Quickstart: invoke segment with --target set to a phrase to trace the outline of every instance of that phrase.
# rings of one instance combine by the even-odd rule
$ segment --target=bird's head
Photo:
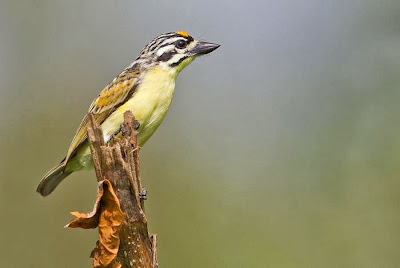
[[[140,66],[146,68],[150,68],[155,66],[159,66],[166,70],[170,71],[177,74],[197,57],[203,55],[207,54],[217,49],[220,45],[212,43],[196,40],[191,36],[185,32],[181,31],[176,32],[172,32],[160,35],[150,42],[142,51],[134,63],[130,66],[131,68]]]

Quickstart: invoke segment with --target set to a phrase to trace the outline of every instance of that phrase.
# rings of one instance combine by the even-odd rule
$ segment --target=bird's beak
[[[193,56],[198,56],[207,54],[213,51],[219,47],[221,46],[218,44],[206,42],[198,41],[196,45],[190,51]]]

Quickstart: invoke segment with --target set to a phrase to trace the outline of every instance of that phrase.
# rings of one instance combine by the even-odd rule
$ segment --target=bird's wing
[[[88,112],[83,119],[74,137],[70,146],[66,158],[66,162],[68,160],[78,147],[81,144],[87,139],[87,128],[89,125],[89,113],[93,114],[95,121],[99,124],[103,123],[108,116],[118,107],[126,102],[133,94],[136,90],[137,86],[139,83],[139,70],[131,70],[128,72],[124,72],[119,75],[104,88],[90,106]]]

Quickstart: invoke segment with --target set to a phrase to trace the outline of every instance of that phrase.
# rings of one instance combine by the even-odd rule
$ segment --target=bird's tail
[[[51,169],[42,179],[39,183],[39,184],[36,191],[42,195],[42,196],[46,196],[50,194],[58,185],[65,178],[73,172],[66,172],[65,169],[66,165],[65,160],[58,165]]]

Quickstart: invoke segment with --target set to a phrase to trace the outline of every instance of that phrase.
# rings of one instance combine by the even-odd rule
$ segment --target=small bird
[[[89,124],[89,113],[93,114],[96,122],[102,127],[105,142],[108,143],[123,123],[123,115],[125,111],[130,110],[139,122],[138,135],[138,143],[142,147],[159,126],[166,115],[173,97],[177,75],[198,56],[208,54],[216,49],[221,45],[196,40],[186,32],[178,31],[160,35],[150,42],[141,52],[134,62],[108,84],[93,101],[75,134],[66,156],[60,163],[49,171],[42,179],[37,188],[37,192],[44,196],[49,195],[59,184],[65,178],[73,172],[92,167],[93,165],[87,134],[87,128]]]

